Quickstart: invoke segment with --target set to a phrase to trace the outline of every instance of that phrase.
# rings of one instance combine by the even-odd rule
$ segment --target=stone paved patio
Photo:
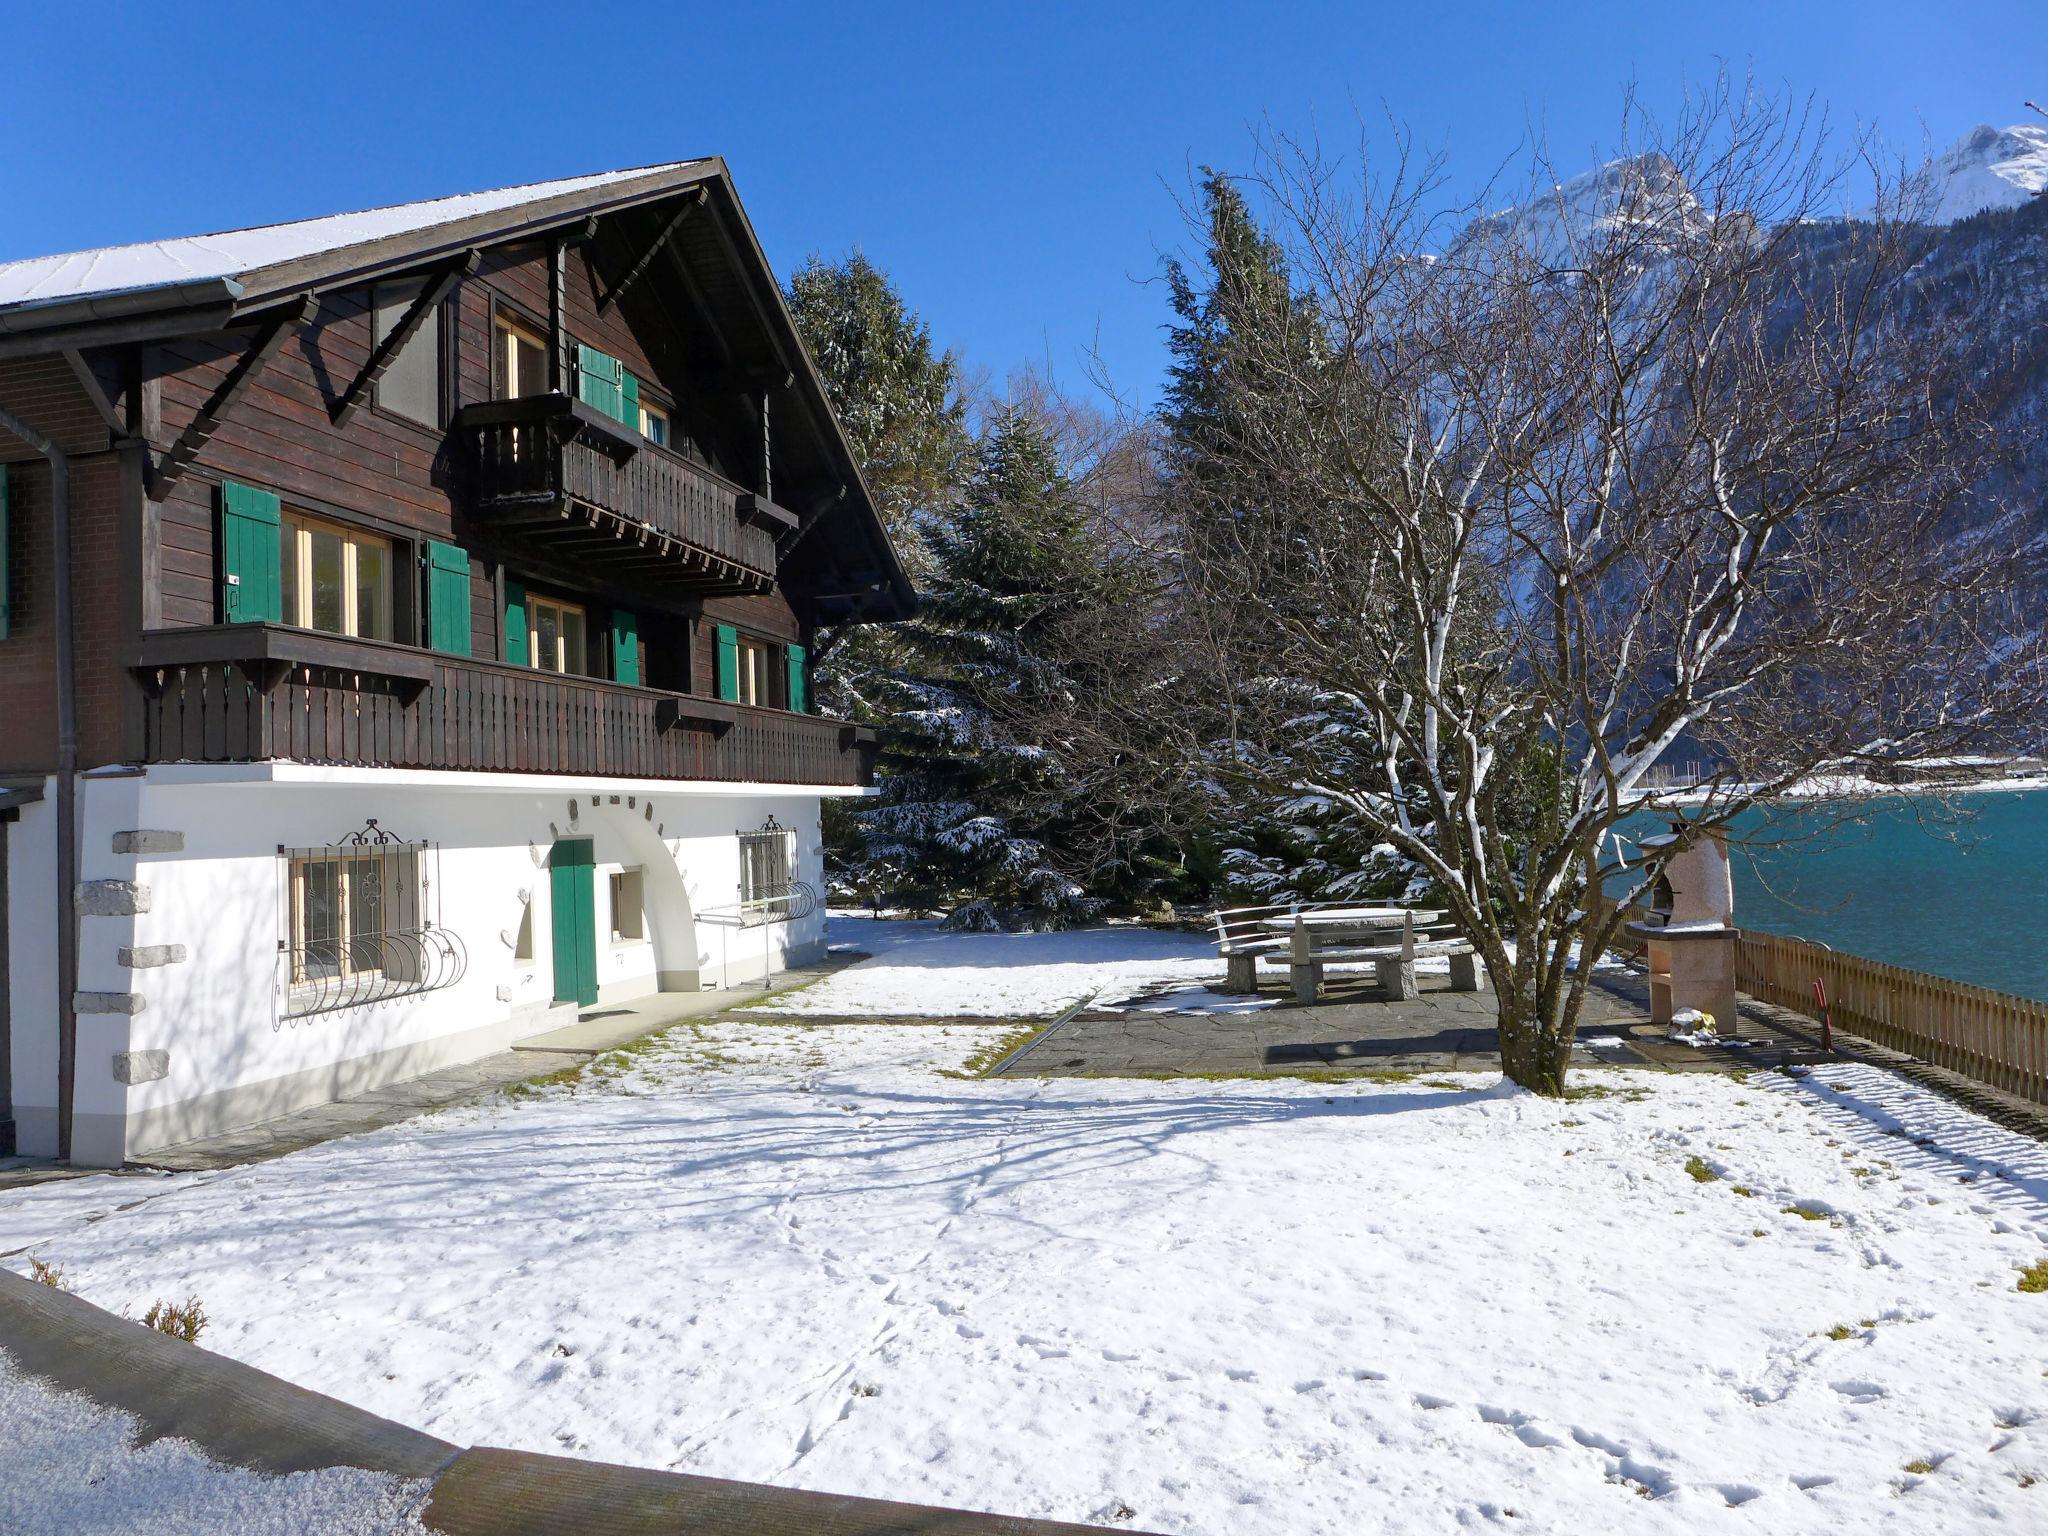
[[[1171,994],[1114,1010],[1083,1010],[1003,1066],[1003,1076],[1278,1075],[1308,1071],[1499,1071],[1493,994],[1449,991],[1445,977],[1424,975],[1419,997],[1403,1002],[1382,1001],[1368,978],[1334,976],[1322,1002],[1296,1004],[1280,982],[1267,981],[1260,992],[1273,1005],[1221,1012],[1175,1012]],[[1736,1043],[1703,1049],[1670,1040],[1666,1031],[1649,1024],[1647,992],[1640,978],[1621,973],[1596,985],[1581,1016],[1579,1063],[1730,1072],[1812,1059],[1811,1044],[1744,1010]]]

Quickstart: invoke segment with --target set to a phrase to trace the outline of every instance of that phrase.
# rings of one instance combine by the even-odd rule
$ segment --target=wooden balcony
[[[477,517],[518,532],[572,559],[607,569],[657,577],[706,593],[765,593],[775,584],[777,535],[795,524],[794,516],[680,455],[659,448],[578,400],[553,394],[469,405],[457,416],[456,433],[467,449]]]
[[[130,661],[143,683],[140,751],[144,762],[242,762],[276,760],[375,767],[834,786],[867,785],[872,777],[876,737],[867,729],[800,715],[270,625],[234,625],[149,632]]]

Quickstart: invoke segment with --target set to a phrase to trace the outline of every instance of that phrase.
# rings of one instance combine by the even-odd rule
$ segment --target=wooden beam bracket
[[[97,413],[115,436],[127,436],[127,424],[79,348],[69,347],[62,350],[62,356]]]
[[[684,201],[681,207],[668,219],[660,232],[617,283],[611,286],[597,302],[597,311],[600,317],[638,281],[690,214],[707,201],[708,191],[700,185],[695,196]]]
[[[207,445],[227,413],[253,379],[278,352],[292,333],[310,321],[318,307],[318,297],[309,292],[293,307],[269,320],[181,435],[150,480],[148,494],[151,500],[161,502]]]

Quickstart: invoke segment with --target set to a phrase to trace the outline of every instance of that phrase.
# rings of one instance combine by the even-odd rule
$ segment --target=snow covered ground
[[[136,1421],[13,1369],[0,1354],[0,1438],[7,1448],[0,1460],[0,1532],[96,1536],[340,1536],[425,1536],[416,1516],[428,1498],[425,1487],[391,1476],[350,1468],[334,1468],[275,1478],[223,1466],[182,1440],[160,1440],[136,1449]]]
[[[812,986],[762,1004],[762,1011],[809,1016],[1048,1017],[1092,995],[1105,1004],[1165,984],[1198,985],[1222,980],[1223,962],[1206,936],[1121,926],[1048,933],[947,933],[932,921],[877,920],[834,913],[827,937],[834,948],[866,951],[874,957]]]
[[[1834,1067],[1805,1080],[1587,1072],[1605,1095],[1553,1104],[1472,1077],[1377,1083],[962,1080],[940,1074],[1001,1036],[1000,1025],[811,1025],[758,1013],[744,1022],[688,1026],[570,1086],[428,1117],[242,1170],[199,1177],[93,1223],[83,1180],[37,1213],[38,1251],[90,1300],[134,1315],[157,1296],[199,1295],[213,1320],[203,1344],[446,1438],[856,1493],[1216,1535],[1453,1530],[1735,1532],[2040,1528],[2048,1509],[2048,1296],[2017,1291],[2020,1267],[2048,1256],[2048,1151],[1871,1068]],[[936,1013],[989,989],[928,966]],[[1092,971],[1046,977],[1031,1006],[1084,989]],[[1170,941],[1146,941],[1133,965],[1180,964]],[[1046,965],[1111,966],[1096,954]]]
[[[816,1017],[1048,1018],[1084,999],[1095,1007],[1230,1013],[1271,1007],[1279,993],[1249,999],[1213,990],[1223,979],[1224,962],[1207,934],[1167,932],[1128,924],[1050,933],[948,933],[933,921],[874,919],[835,912],[827,934],[833,949],[864,951],[872,957],[800,991],[785,993],[759,1005],[763,1013]],[[1445,974],[1449,961],[1440,955],[1417,961],[1423,974]],[[1335,964],[1326,969],[1335,975],[1369,971],[1369,964]],[[1267,981],[1283,973],[1268,964]]]

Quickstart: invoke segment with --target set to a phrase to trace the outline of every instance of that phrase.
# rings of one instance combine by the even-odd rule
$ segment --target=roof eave
[[[30,300],[0,309],[0,334],[15,335],[186,309],[212,308],[237,302],[245,293],[244,285],[230,277],[211,277],[179,283],[146,286],[43,301]]]

